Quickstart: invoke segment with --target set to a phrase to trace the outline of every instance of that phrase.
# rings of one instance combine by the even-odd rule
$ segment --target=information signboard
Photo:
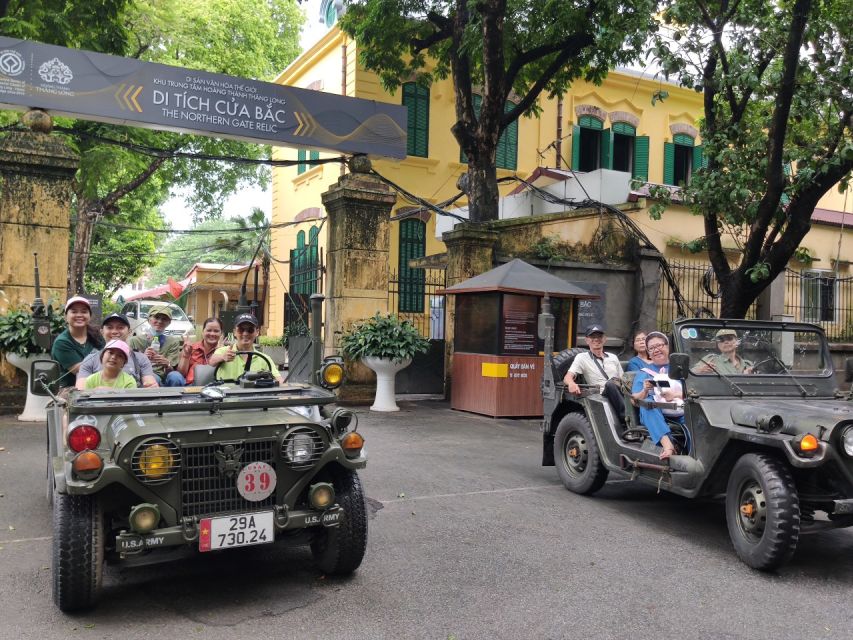
[[[126,125],[289,146],[399,158],[406,157],[406,109],[401,106],[218,74],[0,36],[0,108],[22,109],[37,108],[48,110],[53,114]]]

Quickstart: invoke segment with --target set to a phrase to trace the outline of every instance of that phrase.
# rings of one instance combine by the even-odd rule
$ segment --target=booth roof
[[[554,297],[588,299],[596,299],[600,296],[588,292],[558,277],[518,259],[512,261],[445,289],[441,292],[451,295],[498,291],[508,293],[548,295]]]

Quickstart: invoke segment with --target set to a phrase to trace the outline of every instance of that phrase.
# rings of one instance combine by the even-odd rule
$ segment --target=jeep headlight
[[[338,387],[342,384],[344,377],[343,361],[338,357],[329,357],[324,360],[319,373],[320,384],[327,389],[334,389]]]
[[[286,457],[291,464],[303,464],[310,458],[313,448],[313,440],[308,434],[296,434],[288,440],[286,451]]]
[[[142,482],[148,484],[159,484],[167,482],[176,475],[180,467],[180,451],[174,443],[165,438],[151,438],[140,443],[134,451],[131,462],[132,472]]]
[[[853,457],[853,425],[849,426],[843,431],[841,440],[843,445],[844,451],[848,456]]]
[[[319,434],[309,427],[297,427],[285,435],[282,443],[281,454],[285,463],[294,469],[305,469],[314,465],[321,456],[325,448],[324,444]]]

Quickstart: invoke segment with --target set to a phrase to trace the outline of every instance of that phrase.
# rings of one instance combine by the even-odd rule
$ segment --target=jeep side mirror
[[[690,360],[688,354],[680,353],[673,353],[669,355],[668,372],[669,378],[682,380],[687,378],[690,368]]]
[[[59,388],[60,366],[58,362],[51,360],[37,360],[32,363],[30,374],[30,391],[33,395],[40,396],[52,396],[59,392]]]

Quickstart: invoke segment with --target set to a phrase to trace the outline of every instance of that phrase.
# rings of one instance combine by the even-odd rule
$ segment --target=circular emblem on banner
[[[17,51],[11,50],[0,51],[0,72],[8,76],[15,76],[19,75],[24,71],[25,65],[24,59]]]
[[[247,465],[241,470],[237,478],[237,488],[240,495],[246,500],[256,502],[264,500],[271,495],[275,488],[276,482],[276,474],[272,466],[264,462],[255,462]]]

